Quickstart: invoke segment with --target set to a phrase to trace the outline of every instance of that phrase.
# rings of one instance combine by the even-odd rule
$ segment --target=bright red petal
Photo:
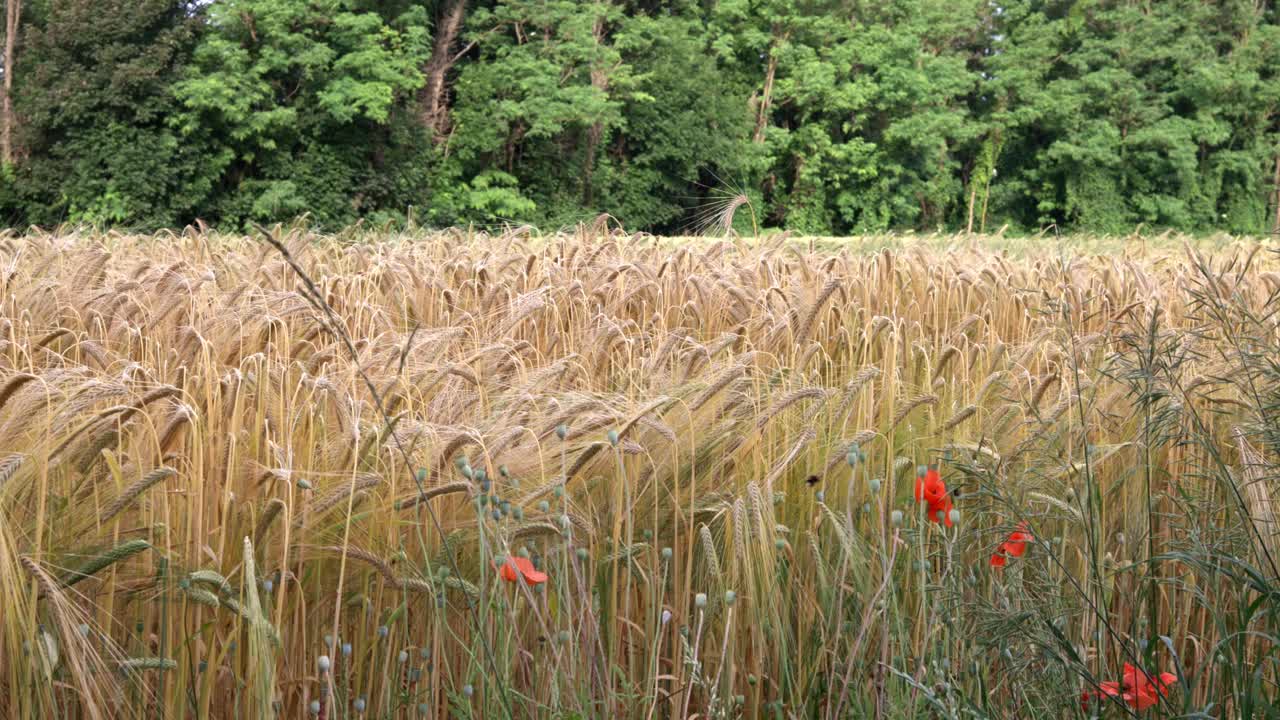
[[[916,502],[921,502],[923,498],[924,486],[924,480],[923,476],[917,476],[915,487],[915,498]]]
[[[1005,567],[1007,564],[1007,560],[1002,551],[992,554],[990,563],[994,567]]]
[[[535,585],[546,582],[548,578],[546,574],[537,570],[530,559],[522,557],[515,557],[515,564],[527,583]]]

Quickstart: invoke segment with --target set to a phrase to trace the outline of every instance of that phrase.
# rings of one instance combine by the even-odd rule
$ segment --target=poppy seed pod
[[[584,561],[588,559],[588,552],[586,548],[577,548],[576,554],[579,560]]]
[[[825,501],[825,491],[819,490],[816,495],[817,502],[822,503]]]
[[[705,593],[697,593],[695,596],[695,606],[698,608],[705,608],[707,601],[707,597]]]
[[[499,473],[502,477],[507,478],[509,477],[509,471],[506,465],[499,465]]]
[[[353,707],[356,713],[364,713],[366,708],[366,702],[363,696],[355,699],[353,703]]]
[[[389,628],[384,625],[377,627],[377,633],[380,638],[387,638],[389,634]]]
[[[313,487],[309,481],[305,479],[299,479],[297,482],[297,488],[304,490],[311,490]]]
[[[314,700],[309,703],[309,708],[312,715],[319,715],[321,709],[321,705],[319,700]]]
[[[424,468],[419,468],[416,472],[416,479],[418,483],[425,483],[427,479],[427,470]]]
[[[736,601],[736,594],[734,590],[729,590],[725,592],[724,602],[728,606],[732,606]]]
[[[949,513],[949,519],[952,524],[957,524],[960,520],[960,511],[955,509],[951,509]]]
[[[566,439],[569,431],[568,425],[562,423],[555,427],[555,432],[558,438],[562,441]]]
[[[672,559],[673,555],[673,549],[669,547],[664,547],[661,551],[661,555],[662,559],[668,561]]]
[[[463,694],[468,697],[471,697],[474,693],[474,689],[472,685],[468,684],[463,686]]]
[[[317,666],[318,670],[322,675],[328,672],[331,666],[331,659],[326,655],[322,655],[318,657]]]
[[[882,487],[883,481],[877,477],[876,479],[872,479],[869,483],[870,488],[873,493],[879,493]]]
[[[616,448],[619,443],[619,433],[615,430],[612,429],[607,432],[606,437],[611,446]]]
[[[349,643],[343,643],[341,647],[341,652],[344,657],[350,657],[352,653],[352,645]]]
[[[671,611],[664,609],[661,614],[661,624],[666,625],[670,620],[672,616]]]
[[[465,464],[460,468],[460,473],[465,477],[469,479],[474,479],[475,475],[473,468],[469,464]]]
[[[900,510],[893,510],[890,517],[891,523],[894,527],[900,527],[903,522],[904,513]]]
[[[402,664],[407,662],[409,656],[407,651],[402,650],[398,653],[397,658],[398,662]]]

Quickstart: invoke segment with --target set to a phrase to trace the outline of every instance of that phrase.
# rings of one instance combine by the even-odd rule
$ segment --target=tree
[[[429,36],[424,8],[415,5],[387,17],[374,8],[343,0],[221,0],[208,7],[211,28],[195,51],[192,64],[173,92],[182,109],[173,120],[184,137],[211,146],[209,164],[219,178],[217,214],[233,223],[272,220],[308,212],[323,225],[337,226],[385,208],[400,190],[393,182],[402,177],[396,164],[417,155],[418,139],[411,131],[399,132],[408,99],[425,83],[420,69],[429,59]]]
[[[169,89],[186,61],[201,29],[197,5],[177,0],[63,0],[49,5],[27,23],[23,71],[15,80],[15,105],[23,120],[20,134],[26,158],[17,175],[28,221],[44,225],[69,220],[152,228],[184,224],[208,196],[212,181],[204,169],[204,148],[184,144],[167,125],[172,104]]]

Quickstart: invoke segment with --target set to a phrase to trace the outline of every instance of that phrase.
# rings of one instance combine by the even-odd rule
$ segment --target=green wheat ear
[[[63,579],[61,583],[64,587],[70,587],[112,565],[150,548],[150,543],[140,539],[135,539],[123,543],[90,559],[82,566],[68,573]]]

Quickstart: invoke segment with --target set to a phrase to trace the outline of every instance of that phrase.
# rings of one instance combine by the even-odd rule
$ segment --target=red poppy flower
[[[547,574],[537,570],[528,558],[516,556],[509,558],[500,569],[500,575],[505,581],[513,583],[521,576],[526,583],[532,585],[538,585],[546,582],[548,578]]]
[[[928,506],[927,516],[930,521],[937,523],[942,523],[949,527],[953,525],[950,515],[953,505],[943,481],[938,470],[934,468],[929,468],[925,475],[916,477],[915,497],[918,502],[925,502]]]
[[[1160,699],[1167,696],[1169,688],[1177,679],[1174,674],[1165,672],[1158,675],[1146,673],[1127,663],[1124,666],[1123,680],[1119,682],[1110,681],[1100,683],[1098,692],[1083,692],[1081,699],[1082,707],[1086,709],[1093,698],[1101,699],[1105,697],[1120,698],[1131,707],[1137,710],[1144,710],[1157,705]]]
[[[1023,520],[1010,535],[997,549],[991,558],[991,566],[996,567],[1006,567],[1008,557],[1021,557],[1026,551],[1027,543],[1033,540],[1033,536],[1028,531],[1028,524]]]

